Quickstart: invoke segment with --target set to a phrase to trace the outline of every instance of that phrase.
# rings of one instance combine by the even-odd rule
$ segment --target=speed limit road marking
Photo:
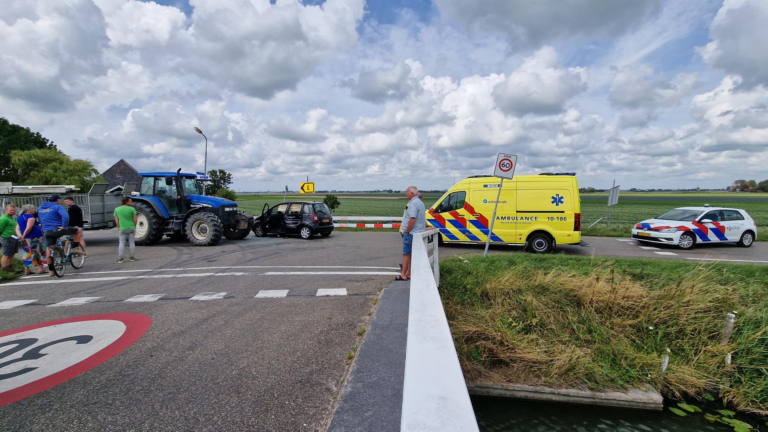
[[[152,324],[151,319],[144,315],[129,313],[111,313],[76,317],[42,323],[0,333],[0,407],[41,392],[67,381],[103,363],[116,355],[142,337]]]

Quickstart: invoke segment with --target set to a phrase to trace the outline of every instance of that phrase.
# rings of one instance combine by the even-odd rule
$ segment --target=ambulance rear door
[[[517,207],[518,225],[518,237],[525,241],[530,233],[537,230],[544,230],[551,234],[558,244],[573,242],[574,212],[574,196],[569,183],[564,182],[536,181],[527,181],[518,183]]]

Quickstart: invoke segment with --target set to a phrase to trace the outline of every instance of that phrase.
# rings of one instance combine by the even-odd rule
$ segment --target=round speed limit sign
[[[517,155],[502,153],[498,153],[496,164],[494,170],[494,176],[506,179],[512,179],[514,175],[517,159]]]

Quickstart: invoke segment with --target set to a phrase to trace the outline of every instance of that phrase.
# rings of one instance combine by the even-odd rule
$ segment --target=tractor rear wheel
[[[155,211],[152,207],[145,203],[137,202],[134,206],[137,212],[137,221],[135,231],[135,244],[140,246],[156,244],[163,238],[163,220]]]
[[[193,244],[197,246],[213,246],[220,242],[224,230],[220,219],[214,214],[207,212],[199,212],[192,215],[187,219],[186,226],[187,239]]]
[[[250,230],[246,228],[247,229],[224,228],[223,234],[227,239],[232,240],[241,240],[246,238],[250,232]]]

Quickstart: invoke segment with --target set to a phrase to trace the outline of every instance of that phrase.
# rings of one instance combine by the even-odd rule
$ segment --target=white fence
[[[334,216],[334,227],[341,228],[400,228],[402,223],[335,223],[338,221],[355,221],[396,222],[401,222],[402,218],[398,217],[370,216]]]
[[[401,431],[459,431],[463,432],[478,431],[477,423],[437,287],[440,279],[437,229],[414,235],[413,244],[406,358],[401,425]]]

